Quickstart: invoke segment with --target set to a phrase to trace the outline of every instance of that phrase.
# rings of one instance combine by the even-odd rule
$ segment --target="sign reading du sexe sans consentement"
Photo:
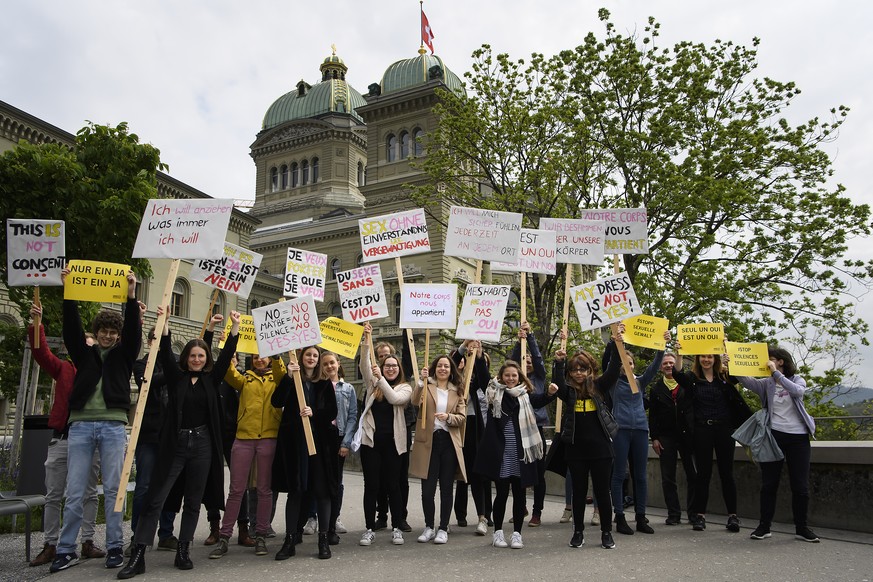
[[[518,263],[519,257],[522,214],[516,213],[451,206],[444,253],[448,256],[452,256],[484,260]]]
[[[368,262],[403,256],[429,252],[430,246],[427,224],[423,208],[375,217],[360,219],[359,224],[363,261]]]
[[[186,199],[182,200],[157,199],[148,201],[132,255],[135,258],[207,259],[220,258],[223,253],[225,237],[233,210],[233,202],[229,200],[209,199],[198,200]]]
[[[314,301],[311,295],[269,305],[252,310],[259,356],[271,356],[293,350],[321,343],[322,339]]]
[[[65,265],[65,221],[50,220],[7,219],[7,286],[62,286],[61,272]]]
[[[337,273],[336,277],[343,316],[348,321],[358,323],[386,317],[390,315],[387,305],[380,268],[378,264],[368,265]]]

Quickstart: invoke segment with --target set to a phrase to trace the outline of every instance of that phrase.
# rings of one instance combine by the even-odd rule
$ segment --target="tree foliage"
[[[528,61],[494,53],[487,44],[474,52],[472,70],[466,76],[468,96],[442,91],[438,127],[432,134],[421,168],[438,183],[450,203],[524,213],[526,226],[536,227],[540,217],[578,217],[582,208],[647,207],[650,251],[648,255],[623,255],[623,264],[646,311],[678,323],[722,321],[730,338],[760,341],[780,336],[790,326],[825,326],[835,337],[866,342],[867,323],[856,316],[851,289],[870,289],[873,263],[844,259],[850,240],[871,234],[870,207],[852,203],[841,185],[832,185],[832,163],[821,146],[835,139],[849,109],[841,106],[795,126],[789,121],[790,105],[800,91],[793,83],[755,77],[757,38],[750,48],[719,39],[710,44],[681,42],[669,47],[658,46],[660,24],[650,17],[642,35],[619,35],[606,10],[599,11],[606,30],[601,38],[590,32],[579,46],[550,57],[534,53]],[[560,315],[562,286],[559,278],[530,277],[537,332],[546,340]],[[422,187],[413,194],[423,200],[427,191]]]

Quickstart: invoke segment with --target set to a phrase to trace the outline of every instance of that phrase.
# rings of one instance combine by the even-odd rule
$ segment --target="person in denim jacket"
[[[357,428],[357,397],[354,387],[343,380],[344,372],[336,355],[330,352],[324,352],[321,357],[320,364],[322,371],[322,376],[331,381],[333,385],[337,404],[337,413],[336,422],[339,443],[338,468],[339,485],[337,495],[332,499],[329,535],[333,543],[338,543],[337,533],[346,533],[346,528],[339,519],[343,498],[343,471],[345,461],[349,454],[353,437]]]

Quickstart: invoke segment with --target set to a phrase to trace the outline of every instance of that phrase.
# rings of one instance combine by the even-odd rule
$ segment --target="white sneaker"
[[[338,517],[335,523],[335,532],[338,534],[344,534],[348,532],[347,528],[344,525]]]
[[[439,529],[433,541],[434,544],[446,544],[448,540],[448,534],[446,530]]]
[[[521,533],[514,531],[511,536],[510,548],[515,549],[522,549],[524,546],[522,539]]]
[[[307,521],[303,529],[303,533],[306,535],[314,535],[318,530],[318,524],[315,518],[310,517]]]
[[[359,543],[360,546],[369,546],[373,543],[375,536],[374,532],[369,529],[363,533]]]
[[[591,519],[591,525],[594,526],[599,526],[601,522],[600,521],[600,516],[599,512],[594,512]]]
[[[484,517],[480,517],[478,524],[476,528],[475,533],[480,536],[486,536],[488,528],[487,523],[487,519]]]
[[[565,508],[561,517],[559,521],[561,523],[568,523],[571,521],[572,517],[572,510],[568,509]]]
[[[392,535],[392,544],[397,545],[404,545],[404,540],[402,531],[398,528],[394,528]]]
[[[504,548],[509,547],[505,539],[503,530],[497,530],[493,533],[492,546],[498,548]]]
[[[419,536],[417,541],[420,543],[426,543],[432,541],[434,538],[436,533],[433,529],[429,527],[425,527],[421,535]]]

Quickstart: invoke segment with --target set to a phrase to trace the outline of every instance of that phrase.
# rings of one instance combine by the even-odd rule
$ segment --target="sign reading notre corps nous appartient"
[[[628,317],[641,314],[641,310],[629,277],[627,273],[623,272],[612,276],[581,284],[570,289],[571,294],[582,331],[598,328],[610,324],[619,322]]]
[[[444,255],[516,264],[519,260],[521,243],[520,238],[522,214],[516,213],[451,206]]]
[[[457,340],[473,339],[491,342],[499,342],[510,294],[510,287],[506,285],[467,285],[463,300],[455,336]]]
[[[587,220],[603,221],[605,225],[605,253],[610,254],[648,254],[647,213],[646,208],[619,208],[615,209],[583,209],[581,218]]]
[[[518,263],[514,264],[495,261],[491,263],[491,273],[504,272],[515,272],[534,273],[552,275],[556,274],[557,263],[556,258],[556,233],[552,231],[522,228],[520,237],[521,241],[520,255]]]
[[[376,265],[368,265],[337,273],[337,281],[343,316],[346,320],[357,323],[386,317],[390,315],[386,302],[380,266]]]
[[[545,230],[554,231],[556,235],[557,259],[559,263],[579,265],[602,265],[604,258],[605,224],[601,221],[593,220],[540,218],[540,227]]]
[[[423,208],[359,220],[359,227],[363,257],[363,262],[369,262],[415,254],[430,252],[430,244],[425,214]]]
[[[121,303],[126,302],[128,297],[128,284],[127,277],[130,267],[126,265],[93,261],[74,260],[69,262],[70,273],[66,278],[64,289],[64,299],[82,301]]]
[[[54,220],[41,220],[7,219],[7,286],[62,286],[61,272],[65,265],[65,228],[64,221]]]
[[[180,200],[157,199],[148,201],[132,255],[135,258],[216,259],[222,257],[225,241],[225,237],[233,210],[232,200],[206,199],[186,199]]]
[[[327,264],[327,255],[296,248],[288,248],[283,293],[284,297],[305,296],[312,296],[315,300],[324,301]]]
[[[304,296],[254,309],[252,312],[259,354],[261,356],[271,356],[293,350],[321,343],[322,339],[314,301],[312,296]]]
[[[248,297],[254,284],[263,255],[259,254],[225,241],[223,256],[217,259],[200,259],[194,261],[190,274],[191,280],[200,282],[220,290],[226,291],[244,298]]]
[[[403,329],[455,329],[457,321],[457,284],[420,284],[406,283],[401,290],[401,309],[399,327]]]

